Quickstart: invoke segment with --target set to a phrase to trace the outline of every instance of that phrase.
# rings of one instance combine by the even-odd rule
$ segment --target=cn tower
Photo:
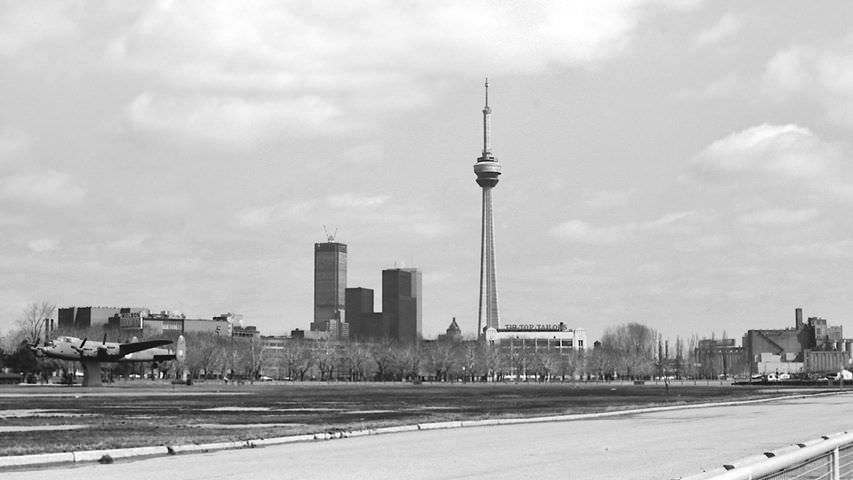
[[[493,212],[491,192],[498,182],[498,178],[501,173],[501,166],[491,151],[490,131],[491,127],[491,110],[488,104],[488,79],[485,81],[485,105],[483,109],[483,147],[482,154],[474,165],[474,170],[477,184],[482,188],[482,208],[481,253],[479,303],[478,328],[478,335],[482,335],[488,327],[498,329],[500,325],[495,266]]]

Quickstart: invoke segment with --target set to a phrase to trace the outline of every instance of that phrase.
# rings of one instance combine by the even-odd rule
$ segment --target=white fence
[[[684,478],[683,480],[807,480],[853,480],[853,433],[844,432],[839,434],[828,435],[821,438],[782,449],[747,458],[705,473]]]

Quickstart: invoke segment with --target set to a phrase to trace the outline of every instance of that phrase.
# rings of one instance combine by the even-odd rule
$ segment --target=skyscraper
[[[374,312],[374,290],[360,287],[346,288],[345,311],[346,309],[346,322],[349,326],[349,336],[352,339],[363,340],[377,340],[383,338],[383,318],[381,312]]]
[[[413,268],[383,269],[382,276],[382,310],[384,334],[386,338],[395,339],[402,342],[413,343],[421,336],[422,316],[422,276],[420,270]]]
[[[483,152],[473,167],[476,175],[476,182],[482,189],[481,263],[480,268],[479,308],[478,321],[478,335],[482,335],[487,328],[499,328],[500,324],[498,304],[495,265],[493,213],[491,192],[498,182],[498,178],[501,173],[501,166],[491,151],[490,129],[491,125],[491,110],[488,104],[488,82],[486,78],[485,87],[485,105],[483,109]]]
[[[334,331],[336,337],[340,336],[345,319],[345,294],[347,279],[347,244],[333,242],[332,236],[327,243],[315,243],[314,268],[314,319],[311,325],[311,330],[318,331]]]

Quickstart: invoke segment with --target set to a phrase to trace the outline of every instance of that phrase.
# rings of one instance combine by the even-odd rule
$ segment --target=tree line
[[[209,332],[190,332],[186,334],[187,356],[183,367],[193,379],[233,378],[254,381],[262,376],[295,381],[319,380],[372,381],[410,380],[465,381],[504,381],[508,380],[559,381],[575,380],[650,379],[656,377],[683,377],[697,375],[695,363],[691,361],[698,337],[694,336],[686,343],[677,338],[671,353],[658,332],[637,322],[607,327],[593,349],[567,351],[550,348],[508,348],[504,345],[488,346],[478,341],[420,341],[413,343],[287,339],[267,345],[258,337],[232,337]],[[16,330],[5,336],[0,344],[0,365],[18,371],[46,371],[71,368],[68,363],[34,358],[26,345],[44,337],[44,319],[52,316],[55,311],[54,305],[44,302],[28,306],[19,319]],[[87,329],[57,329],[52,336],[66,335],[100,340],[105,331],[101,326]],[[119,374],[140,371],[138,366],[106,366]],[[173,361],[157,367],[172,376],[178,367]],[[118,337],[118,332],[107,332],[110,341],[128,341]],[[154,332],[143,331],[143,338],[153,337]]]

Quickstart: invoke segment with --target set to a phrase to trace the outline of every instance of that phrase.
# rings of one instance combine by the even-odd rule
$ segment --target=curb
[[[12,468],[53,466],[66,463],[98,462],[107,457],[114,459],[123,459],[187,453],[203,453],[212,451],[249,448],[295,443],[330,440],[406,432],[477,427],[572,421],[679,410],[732,406],[840,394],[849,392],[825,392],[809,395],[790,395],[749,400],[653,407],[583,414],[554,415],[540,417],[472,420],[437,422],[384,427],[353,431],[335,431],[239,441],[167,446],[136,447],[112,449],[8,456],[0,456],[0,473],[3,469]]]

